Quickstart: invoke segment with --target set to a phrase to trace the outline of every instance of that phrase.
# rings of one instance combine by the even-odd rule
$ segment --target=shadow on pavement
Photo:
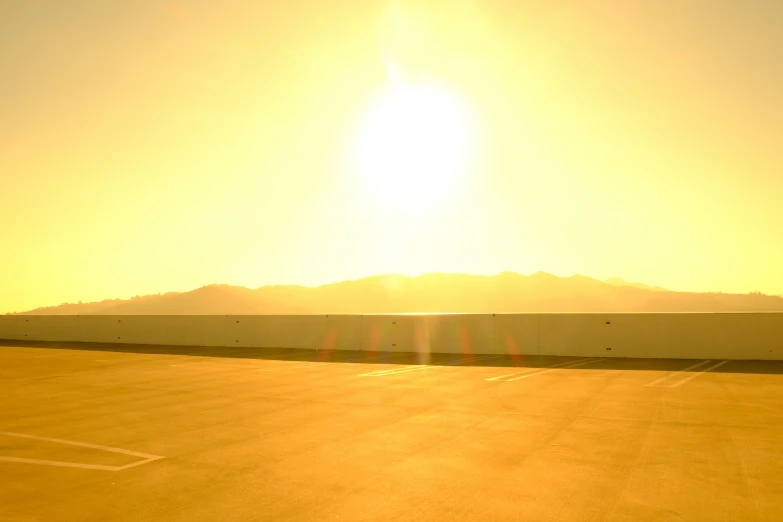
[[[497,367],[546,368],[556,365],[565,369],[572,364],[580,364],[572,369],[589,370],[617,370],[680,371],[703,359],[607,358],[584,364],[590,358],[580,356],[525,355],[516,354],[420,353],[365,351],[292,349],[288,348],[226,347],[122,344],[118,343],[103,343],[0,340],[0,347],[49,349],[58,350],[108,352],[134,354],[161,355],[313,362],[365,363],[399,365],[416,364]],[[783,361],[735,360],[711,371],[715,373],[783,374]]]

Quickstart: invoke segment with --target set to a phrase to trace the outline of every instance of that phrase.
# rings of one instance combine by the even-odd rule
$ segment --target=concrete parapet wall
[[[140,316],[127,315],[114,317],[123,321],[116,324],[120,340],[115,342],[122,342],[134,344],[151,344],[197,346],[227,346],[226,325],[227,321],[226,316],[218,315],[208,315],[204,316],[194,315],[162,316],[158,315]],[[92,316],[80,316],[80,321],[86,319]]]
[[[0,339],[23,339],[19,335],[19,328],[18,324],[19,320],[23,316],[9,315],[0,315]]]
[[[521,357],[527,355],[557,355],[564,356],[705,359],[758,359],[783,360],[783,313],[705,313],[587,314],[433,314],[411,315],[300,315],[202,316],[190,315],[168,316],[93,316],[0,315],[0,339],[17,340],[212,346],[299,348],[325,350],[351,350],[417,352],[423,356],[430,353],[486,354],[495,353]]]
[[[467,355],[476,354],[497,353],[494,320],[492,314],[475,314],[455,315],[433,315],[425,316],[429,332],[429,337],[433,352],[458,353]]]
[[[527,355],[540,355],[540,314],[498,314],[493,317],[495,344],[494,353],[504,353],[516,357]]]

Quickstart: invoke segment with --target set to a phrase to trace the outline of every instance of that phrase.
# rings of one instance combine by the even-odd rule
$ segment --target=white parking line
[[[673,388],[677,387],[699,376],[704,373],[706,373],[725,364],[729,362],[728,360],[724,360],[717,363],[690,376],[689,377],[670,386],[668,386]]]
[[[339,363],[360,362],[368,360],[366,356],[362,356],[343,360],[325,361],[327,362],[315,361],[290,360],[285,362],[297,363],[270,368],[254,368],[253,371],[266,372],[271,372],[302,368],[314,368],[328,364]],[[172,367],[187,368],[191,367],[200,368],[204,366],[215,367],[230,369],[246,369],[246,366],[228,365],[211,361],[212,358],[205,358],[205,359],[197,361],[168,365]],[[407,356],[411,354],[405,353],[385,354],[385,359]],[[255,358],[251,360],[267,361],[280,359],[268,358]],[[372,363],[375,361],[366,361]]]
[[[644,386],[657,386],[661,383],[667,380],[683,373],[697,368],[705,365],[713,361],[711,360],[705,360],[681,370],[673,372],[647,384]]]
[[[308,368],[314,368],[327,365],[331,363],[305,363],[301,364],[293,365],[271,368],[266,368],[256,369],[253,371],[264,372],[270,372],[287,370],[291,369]]]
[[[93,360],[96,362],[111,363],[121,363],[133,361],[152,361],[157,359],[154,357],[131,357],[127,358],[102,359]]]
[[[243,369],[248,368],[244,365],[225,364],[220,362],[214,362],[216,358],[214,357],[204,357],[194,361],[168,365],[171,367],[180,367],[180,368],[209,366],[213,367]],[[257,358],[253,358],[254,361],[275,361],[280,359]],[[297,362],[301,363],[307,361],[301,361],[291,360],[285,362]]]
[[[362,376],[381,376],[391,374],[401,373],[426,369],[431,368],[437,368],[456,365],[465,362],[469,362],[490,359],[501,357],[500,354],[496,356],[486,356],[464,359],[459,360],[455,362],[442,365],[421,365],[407,366],[400,368],[396,368],[385,370],[381,370],[359,375]]]
[[[172,364],[168,366],[172,367],[188,367],[197,364],[205,362],[203,361],[195,361],[191,362],[176,364]]]
[[[84,447],[114,453],[116,453],[139,457],[141,460],[122,466],[110,466],[58,461],[0,456],[0,461],[54,466],[63,467],[68,467],[109,471],[119,471],[164,458],[165,457],[126,450],[117,448],[73,441],[38,436],[18,433],[0,431],[0,435],[38,440],[68,445]]]
[[[410,367],[397,368],[388,370],[383,370],[361,374],[358,376],[383,376],[429,369],[434,368],[440,368],[457,365],[462,363],[480,361],[502,357],[502,355],[489,355],[485,356],[459,360],[455,362],[441,365],[417,365]]]
[[[398,368],[387,370],[383,370],[361,374],[359,376],[382,376],[408,372],[414,371],[423,370],[436,367],[432,365],[415,365],[411,367]]]
[[[354,357],[354,358],[343,360],[339,360],[324,362],[316,362],[300,364],[276,368],[264,369],[257,369],[256,371],[264,372],[279,371],[291,369],[297,369],[302,368],[302,369],[319,367],[336,363],[342,363],[361,362],[366,361],[367,357]],[[406,353],[389,354],[386,358],[392,358],[410,355]]]
[[[595,358],[590,358],[586,359],[579,359],[575,361],[569,361],[562,363],[549,366],[541,367],[531,367],[525,370],[509,374],[493,377],[485,380],[492,381],[503,381],[508,378],[522,375],[550,368],[554,368],[565,367],[575,363],[591,361],[595,360]]]
[[[546,369],[539,371],[525,373],[521,375],[504,379],[502,382],[510,382],[534,376],[571,368],[582,366],[605,360],[605,358],[599,358],[586,361],[579,362],[561,366],[556,368]]]
[[[268,371],[275,371],[298,368],[322,366],[329,363],[324,363],[299,361],[299,363],[294,365],[278,366],[271,368],[249,368],[245,366],[233,364],[226,364],[207,361],[196,361],[185,363],[168,365],[171,367],[186,368],[192,368],[199,369],[204,367],[213,368],[217,368],[229,370],[238,370],[249,369],[255,371],[259,371],[263,372]]]
[[[226,365],[218,362],[214,362],[216,359],[221,361],[225,357],[211,356],[190,356],[198,359],[189,362],[174,364],[170,364],[171,367],[187,367],[197,365],[203,366],[208,365],[231,368],[237,366]],[[282,360],[271,356],[265,356],[267,357],[237,358],[238,359],[261,361],[273,361]],[[297,361],[296,359],[292,359],[285,362],[307,362],[305,361]],[[305,357],[308,355],[301,355],[301,357]]]

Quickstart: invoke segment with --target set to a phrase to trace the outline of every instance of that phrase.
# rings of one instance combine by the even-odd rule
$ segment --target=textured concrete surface
[[[783,520],[783,362],[553,357],[499,357],[470,362],[468,355],[418,355],[245,348],[199,348],[6,341],[0,344],[0,521],[195,521],[340,520],[775,521]]]

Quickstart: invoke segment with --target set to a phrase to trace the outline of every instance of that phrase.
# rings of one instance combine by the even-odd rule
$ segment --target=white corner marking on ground
[[[555,368],[547,369],[530,373],[526,373],[522,375],[516,377],[512,377],[504,380],[503,382],[510,382],[530,377],[572,368],[586,365],[605,360],[605,358],[598,358],[591,360],[565,365]]]
[[[709,367],[699,371],[688,377],[668,387],[677,387],[699,376],[723,365],[729,362],[728,360],[724,360],[717,363]]]
[[[157,460],[163,459],[165,457],[126,450],[117,448],[86,443],[53,438],[43,437],[33,435],[0,431],[0,435],[38,440],[76,446],[139,457],[141,460],[121,466],[110,466],[45,460],[41,459],[32,459],[0,456],[0,461],[66,467],[111,471],[119,471],[134,467]]]
[[[301,369],[321,367],[330,363],[321,363],[313,362],[311,363],[304,363],[295,365],[283,366],[271,368],[264,368],[256,369],[253,371],[264,372],[271,372],[287,370],[292,369]]]
[[[586,362],[594,360],[596,358],[588,358],[586,359],[579,359],[575,361],[570,361],[566,362],[543,367],[530,367],[525,370],[520,371],[508,374],[485,379],[491,381],[503,381],[509,378],[531,373],[551,368],[556,368],[565,367],[575,363]]]
[[[358,376],[383,376],[409,372],[429,369],[432,368],[441,368],[458,365],[463,363],[487,360],[501,357],[501,355],[489,355],[485,356],[462,359],[451,363],[440,365],[422,365],[406,366],[402,368],[398,368],[386,370],[382,370],[361,374]]]
[[[698,363],[688,367],[682,370],[675,371],[658,379],[647,384],[644,386],[657,386],[661,383],[667,380],[683,373],[697,368],[705,365],[713,361],[710,360],[705,360]]]
[[[358,376],[379,376],[390,375],[398,373],[403,373],[407,372],[427,369],[433,367],[432,365],[415,365],[413,366],[405,366],[401,368],[397,368],[377,371],[361,374]]]
[[[355,357],[348,359],[322,362],[314,361],[306,362],[301,360],[299,364],[270,368],[265,368],[257,369],[254,371],[263,372],[271,372],[287,370],[304,369],[314,368],[337,363],[343,363],[360,362],[366,360],[365,355],[360,357]],[[408,354],[395,354],[388,356],[391,358]]]

